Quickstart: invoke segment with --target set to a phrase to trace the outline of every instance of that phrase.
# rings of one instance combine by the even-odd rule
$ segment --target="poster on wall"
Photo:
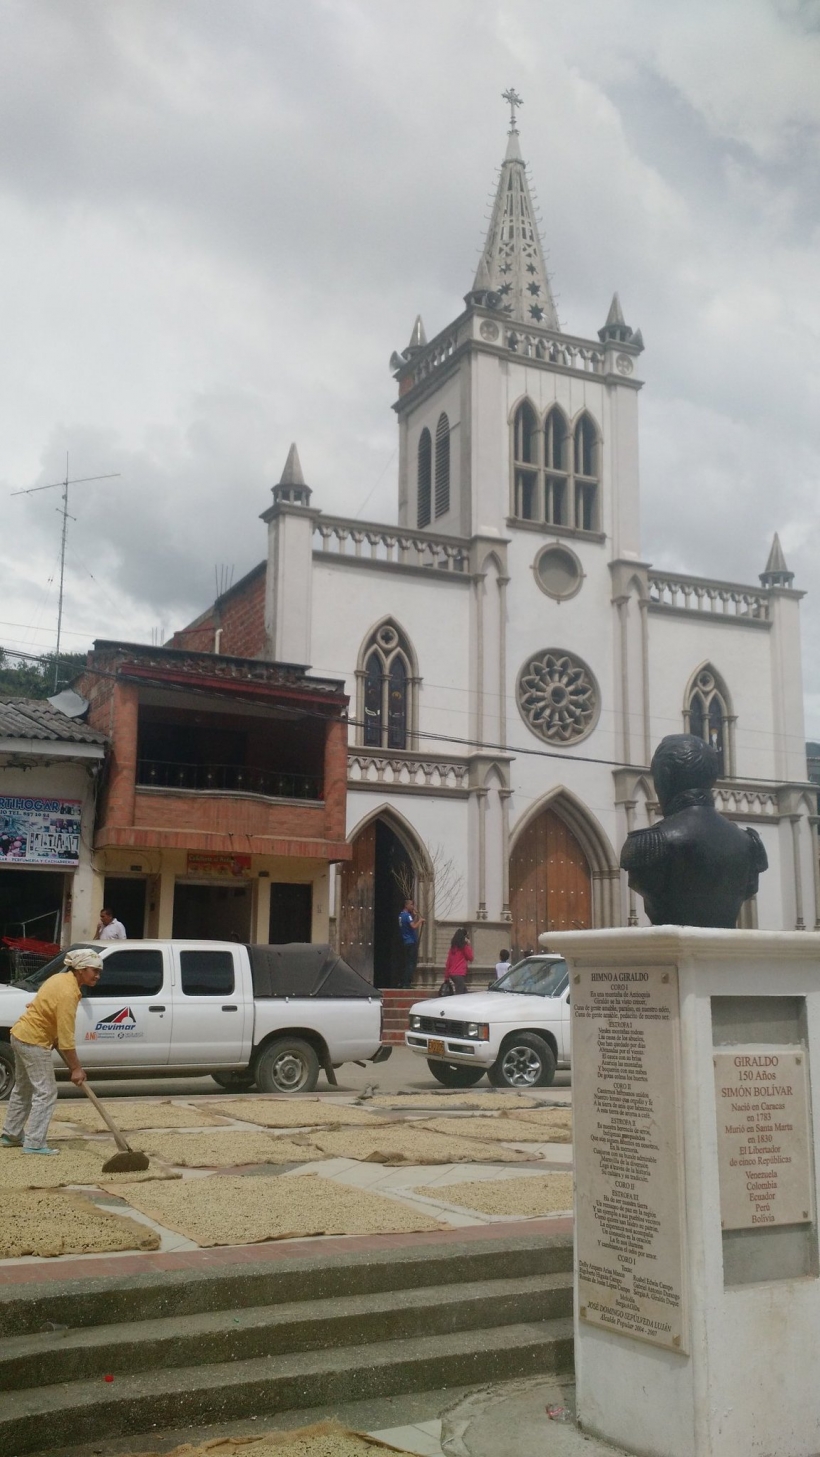
[[[0,796],[0,864],[78,866],[79,860],[82,801],[78,800],[21,796]]]

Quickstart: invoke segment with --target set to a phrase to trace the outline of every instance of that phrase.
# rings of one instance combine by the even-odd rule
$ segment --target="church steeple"
[[[794,573],[789,571],[778,535],[775,533],[765,569],[760,575],[761,584],[768,588],[791,588],[794,580]]]
[[[481,293],[488,305],[504,313],[511,321],[558,330],[559,322],[550,287],[524,163],[521,155],[515,109],[523,103],[511,88],[503,94],[512,109],[506,154],[502,166],[485,246],[470,299]]]

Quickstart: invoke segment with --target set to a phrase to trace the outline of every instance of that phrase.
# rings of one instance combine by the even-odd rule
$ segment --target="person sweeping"
[[[75,1018],[83,987],[97,985],[103,961],[98,953],[90,949],[80,949],[66,953],[63,969],[45,981],[24,1013],[11,1028],[11,1044],[15,1061],[15,1084],[10,1099],[0,1144],[6,1147],[21,1147],[25,1155],[57,1155],[61,1151],[47,1145],[47,1134],[58,1093],[51,1052],[55,1047],[70,1070],[70,1081],[79,1087],[86,1082],[86,1074],[75,1051]]]

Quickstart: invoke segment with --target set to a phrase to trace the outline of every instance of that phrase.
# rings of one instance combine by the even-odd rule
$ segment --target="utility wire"
[[[514,745],[503,745],[488,741],[418,730],[417,737],[476,750],[486,750],[495,753],[559,760],[565,763],[588,763],[606,767],[629,769],[640,774],[648,774],[650,767],[621,760]],[[128,674],[127,672],[114,673],[94,667],[81,670],[99,678],[137,684],[141,686],[167,690],[170,686],[166,680]],[[186,684],[185,691],[197,696],[213,698],[218,697],[235,702],[235,692],[222,691],[218,688],[201,688]],[[300,705],[299,716],[326,722],[330,714],[308,709]],[[754,785],[781,786],[784,780],[754,777]],[[342,721],[351,727],[364,728],[365,722],[342,714]],[[722,777],[731,779],[735,777],[726,775]]]

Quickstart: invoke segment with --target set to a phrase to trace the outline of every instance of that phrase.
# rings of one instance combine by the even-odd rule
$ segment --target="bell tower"
[[[513,539],[520,533],[534,549],[533,532],[547,539],[568,538],[582,558],[583,571],[605,575],[608,561],[640,559],[637,427],[637,362],[643,347],[642,335],[626,323],[617,294],[596,340],[569,335],[559,321],[517,125],[522,100],[512,88],[503,94],[510,107],[510,124],[489,225],[478,267],[461,315],[428,341],[418,317],[407,348],[390,358],[399,391],[395,407],[400,427],[399,521],[404,528],[470,538],[487,535]]]

